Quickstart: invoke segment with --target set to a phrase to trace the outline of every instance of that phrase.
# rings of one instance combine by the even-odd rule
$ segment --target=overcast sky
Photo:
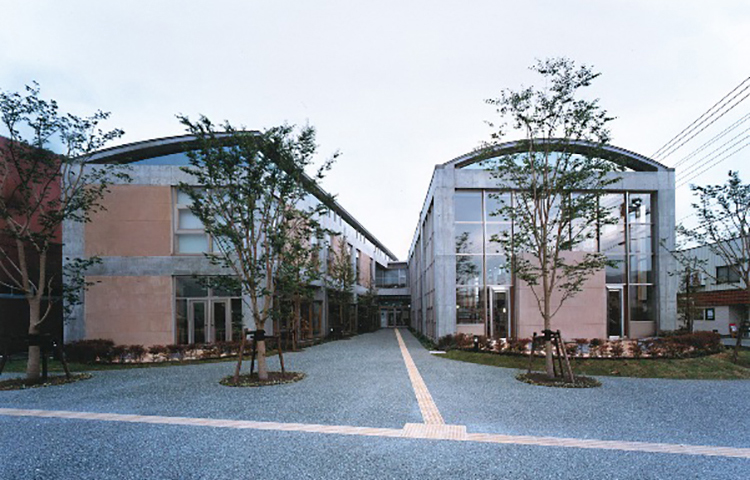
[[[315,125],[322,159],[339,150],[344,153],[322,186],[338,196],[338,201],[402,260],[406,257],[434,166],[472,150],[490,135],[484,121],[492,119],[493,111],[483,100],[497,97],[502,88],[533,84],[538,80],[528,68],[536,58],[567,56],[603,72],[590,91],[617,120],[612,123],[613,144],[649,156],[750,75],[750,3],[746,1],[454,1],[323,1],[319,0],[213,1],[40,1],[0,0],[0,90],[19,91],[34,79],[40,83],[43,95],[56,99],[64,110],[84,115],[98,109],[112,112],[111,126],[127,131],[120,144],[183,133],[174,114],[205,115],[216,121],[227,120],[252,130],[284,123]],[[663,162],[671,166],[750,111],[750,101],[745,101]],[[745,148],[695,179],[701,183],[722,183],[729,168],[739,169],[745,182],[750,182],[750,150]],[[709,166],[710,152],[749,126],[750,122],[692,159]],[[678,189],[678,219],[689,214],[689,189]]]

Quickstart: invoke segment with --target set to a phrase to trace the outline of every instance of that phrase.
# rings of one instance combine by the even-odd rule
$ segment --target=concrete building
[[[194,140],[190,135],[145,141],[104,150],[92,157],[90,169],[98,163],[128,164],[132,183],[113,184],[104,201],[106,210],[95,215],[92,222],[85,224],[71,222],[64,224],[65,258],[100,256],[102,263],[88,271],[87,281],[95,282],[85,294],[84,303],[76,312],[75,319],[66,325],[66,341],[88,338],[107,338],[118,344],[144,344],[199,343],[237,339],[241,325],[251,327],[248,313],[244,315],[240,291],[223,291],[204,287],[193,277],[223,275],[229,273],[209,263],[203,253],[212,250],[212,240],[203,230],[202,224],[189,210],[189,198],[176,187],[182,182],[194,183],[193,179],[179,168],[189,163],[185,151],[190,149]],[[324,226],[338,233],[328,240],[338,246],[345,238],[353,260],[352,268],[358,272],[355,294],[363,294],[379,269],[385,269],[397,258],[338,203],[330,202],[328,216],[320,220]],[[302,333],[309,338],[324,337],[330,328],[328,297],[324,285],[316,285],[315,299],[302,305]],[[322,201],[326,197],[321,190],[308,197],[310,202]],[[326,265],[327,252],[323,249],[321,265]]]
[[[710,246],[701,246],[681,251],[686,255],[696,258],[705,262],[705,271],[709,274],[697,273],[692,280],[692,287],[696,292],[692,294],[695,307],[692,312],[695,316],[693,327],[694,331],[715,331],[722,335],[730,335],[730,324],[738,328],[744,320],[748,319],[748,305],[750,305],[750,298],[735,270],[730,267],[722,258],[712,252]],[[735,251],[741,252],[742,248],[737,246]],[[679,281],[684,285],[684,277]]]
[[[181,136],[136,143],[100,151],[92,160],[91,169],[98,163],[128,163],[133,182],[114,185],[105,200],[107,209],[86,225],[70,223],[64,226],[65,258],[100,256],[103,262],[89,271],[89,280],[96,283],[86,292],[84,304],[66,327],[66,341],[85,338],[109,338],[120,344],[144,344],[199,343],[233,339],[242,325],[251,327],[238,292],[204,288],[194,277],[228,274],[207,261],[203,253],[212,249],[211,240],[189,209],[187,197],[176,186],[193,180],[179,168],[189,162],[185,152],[193,147],[193,137]],[[508,258],[489,237],[503,230],[513,232],[514,225],[493,215],[499,193],[512,202],[514,192],[499,192],[497,185],[476,154],[468,154],[435,167],[406,263],[400,261],[340,205],[333,202],[323,225],[339,233],[328,240],[335,247],[345,239],[357,273],[356,295],[363,295],[372,281],[377,286],[380,327],[409,325],[433,339],[457,332],[498,337],[527,337],[542,330],[542,320],[529,287],[515,280],[508,267]],[[552,321],[565,338],[641,337],[676,328],[676,279],[668,275],[674,261],[668,251],[657,247],[661,238],[672,249],[674,237],[674,171],[648,158],[617,147],[606,147],[599,155],[625,169],[600,202],[615,213],[618,224],[601,226],[594,241],[581,247],[581,251],[601,251],[620,265],[597,273],[586,282],[582,292],[565,304]],[[338,313],[331,310],[325,285],[318,284],[314,300],[302,305],[302,336],[311,338],[327,336]],[[591,154],[595,146],[581,142],[575,147],[578,154]],[[515,152],[515,142],[497,147],[497,155]],[[324,191],[310,193],[309,202],[328,201]]]
[[[489,238],[502,230],[513,232],[515,225],[490,214],[497,210],[497,199],[490,195],[501,193],[506,201],[513,201],[513,191],[498,192],[498,183],[482,165],[478,154],[470,153],[435,167],[409,253],[409,267],[411,298],[411,321],[414,328],[433,339],[458,332],[496,337],[527,337],[543,329],[543,322],[529,287],[518,281],[509,272],[507,255]],[[605,338],[610,336],[645,337],[662,330],[676,329],[676,280],[668,275],[673,261],[668,251],[657,247],[663,238],[668,248],[673,245],[675,228],[674,209],[674,171],[646,157],[612,146],[596,151],[594,145],[580,142],[575,145],[576,154],[596,154],[623,167],[618,180],[600,200],[603,206],[611,208],[618,221],[617,225],[601,225],[594,242],[581,246],[580,250],[598,251],[619,262],[620,266],[596,273],[585,284],[582,292],[567,302],[553,319],[553,329],[560,329],[564,338]],[[510,142],[496,148],[497,155],[518,153],[518,143]]]

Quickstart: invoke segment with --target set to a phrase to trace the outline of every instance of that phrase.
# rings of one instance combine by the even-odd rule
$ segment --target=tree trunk
[[[258,366],[258,376],[259,380],[268,380],[268,370],[266,358],[266,347],[265,340],[261,340],[256,342],[256,347]]]
[[[297,295],[294,302],[294,318],[292,336],[292,351],[297,351],[297,346],[299,336],[300,337],[299,333],[301,330],[301,298]]]
[[[41,372],[40,364],[41,356],[41,350],[39,345],[30,345],[28,352],[28,359],[26,376],[28,380],[36,380],[40,378]],[[39,297],[35,297],[30,299],[29,300],[29,335],[40,335],[40,330],[41,298]]]
[[[548,280],[545,274],[543,279],[544,297],[544,326],[545,330],[550,331],[551,327],[550,316],[550,301],[551,293],[548,289]],[[553,345],[550,339],[545,342],[545,368],[548,378],[553,379],[555,378],[553,353]]]
[[[339,302],[339,317],[338,321],[339,327],[339,334],[343,334],[344,322],[343,306],[343,302]]]

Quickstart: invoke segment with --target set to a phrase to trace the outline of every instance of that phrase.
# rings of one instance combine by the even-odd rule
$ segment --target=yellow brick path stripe
[[[272,431],[286,431],[310,433],[420,439],[462,442],[471,442],[516,445],[638,452],[737,458],[750,459],[750,448],[636,442],[531,436],[503,435],[484,433],[466,433],[466,427],[454,425],[407,424],[403,429],[269,422],[143,415],[22,409],[0,408],[0,415],[16,417],[57,418],[78,420],[120,422],[146,424],[175,425]]]
[[[433,399],[412,358],[398,329],[394,329],[407,370],[420,408],[424,423],[432,425],[444,425],[445,423]]]

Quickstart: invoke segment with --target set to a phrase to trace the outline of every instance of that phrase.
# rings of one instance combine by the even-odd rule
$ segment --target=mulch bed
[[[516,376],[517,380],[533,385],[563,388],[592,388],[601,386],[601,382],[593,378],[581,376],[575,376],[575,383],[568,382],[563,378],[558,378],[550,379],[546,373],[536,372],[529,373],[521,373]]]
[[[264,380],[259,380],[257,372],[252,374],[244,374],[239,376],[239,383],[235,384],[233,375],[223,378],[219,383],[223,385],[233,387],[255,387],[277,385],[297,382],[305,378],[305,374],[300,372],[286,372],[283,374],[280,372],[268,372],[268,379]]]
[[[15,390],[19,390],[31,388],[47,387],[51,386],[62,385],[92,378],[92,375],[88,373],[75,373],[77,374],[72,374],[70,380],[63,375],[55,376],[51,376],[46,380],[41,379],[30,381],[25,378],[16,378],[0,381],[0,391]]]

